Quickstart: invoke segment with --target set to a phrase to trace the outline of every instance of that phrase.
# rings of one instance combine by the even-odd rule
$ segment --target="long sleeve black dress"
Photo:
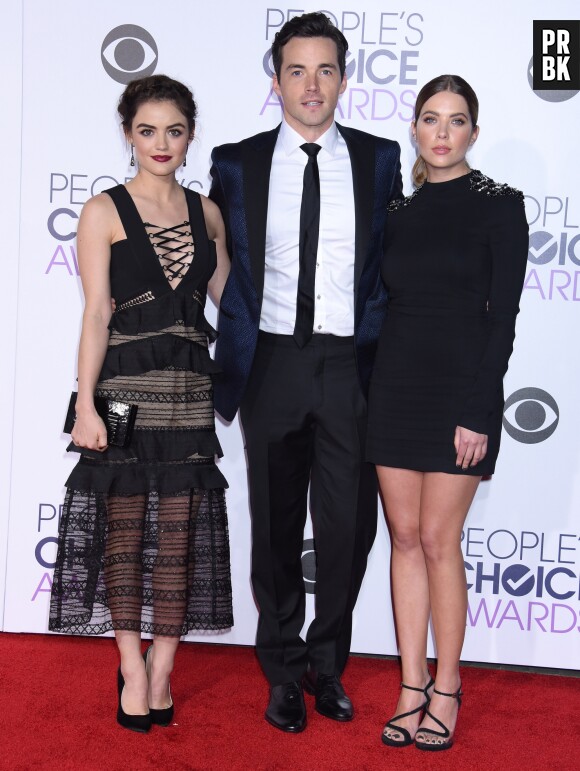
[[[499,449],[503,403],[503,379],[511,355],[528,251],[528,232],[522,192],[493,181],[476,170],[445,183],[425,183],[409,197],[391,204],[381,273],[389,294],[388,312],[381,333],[369,399],[369,423],[367,459],[379,465],[416,470],[478,475],[493,474]],[[453,440],[457,425],[489,435],[487,456],[473,468],[457,468]]]

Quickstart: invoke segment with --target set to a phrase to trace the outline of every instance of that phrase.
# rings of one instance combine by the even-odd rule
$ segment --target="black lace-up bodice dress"
[[[117,305],[110,323],[110,340],[95,394],[139,405],[130,447],[109,447],[103,454],[82,449],[80,459],[66,483],[67,491],[60,523],[58,551],[52,590],[49,626],[50,630],[93,635],[114,629],[180,637],[191,630],[218,630],[233,626],[228,533],[224,491],[226,482],[214,461],[221,451],[215,432],[211,374],[218,371],[207,350],[216,333],[203,316],[208,281],[216,267],[215,244],[208,239],[199,195],[185,189],[190,220],[172,229],[143,223],[127,189],[121,185],[109,190],[128,237],[111,246],[111,289]]]
[[[474,171],[448,182],[426,183],[411,196],[390,205],[382,272],[389,296],[387,315],[382,328],[369,397],[369,420],[367,459],[378,465],[415,470],[477,475],[493,474],[499,449],[503,404],[503,379],[512,349],[528,251],[528,231],[522,193]],[[454,436],[457,425],[488,435],[488,454],[477,466],[465,470],[456,467]]]

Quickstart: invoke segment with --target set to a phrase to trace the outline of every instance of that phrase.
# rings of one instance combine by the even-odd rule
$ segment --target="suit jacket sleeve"
[[[390,196],[389,201],[397,200],[403,197],[403,185],[401,172],[400,153],[400,147],[398,147],[398,158],[396,167],[396,171],[394,175],[392,188]]]

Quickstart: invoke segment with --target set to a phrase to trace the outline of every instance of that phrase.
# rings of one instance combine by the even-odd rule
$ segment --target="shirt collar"
[[[304,138],[283,119],[280,130],[278,140],[281,144],[286,155],[290,155],[299,149],[301,145],[305,143]],[[321,152],[324,151],[331,156],[335,154],[339,136],[337,127],[334,121],[327,131],[316,140],[316,144],[321,145]]]

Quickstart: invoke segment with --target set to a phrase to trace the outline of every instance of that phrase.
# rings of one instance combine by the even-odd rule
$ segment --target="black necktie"
[[[312,338],[314,319],[314,299],[316,266],[319,232],[320,208],[320,188],[317,155],[321,148],[316,143],[304,143],[300,148],[309,156],[303,178],[303,189],[300,216],[299,251],[299,272],[296,311],[296,319],[293,337],[300,348],[304,347]]]

